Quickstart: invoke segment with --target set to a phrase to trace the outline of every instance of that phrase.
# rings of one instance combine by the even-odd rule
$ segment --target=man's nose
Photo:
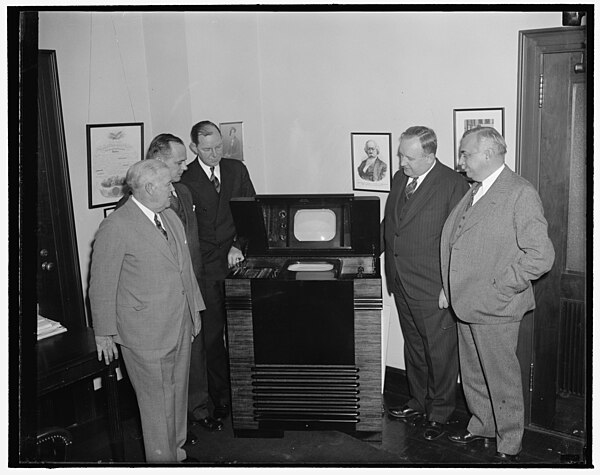
[[[405,165],[406,167],[407,161],[405,158],[401,156],[400,159],[400,165],[404,167]]]

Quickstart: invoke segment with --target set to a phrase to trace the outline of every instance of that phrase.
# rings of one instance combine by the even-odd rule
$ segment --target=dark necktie
[[[405,195],[407,200],[410,198],[415,191],[417,184],[418,178],[414,177],[412,181],[406,186],[405,191]]]
[[[476,195],[481,186],[481,183],[479,182],[474,182],[471,188],[471,195],[470,200],[467,207],[467,211],[473,204],[475,195]]]
[[[210,180],[213,184],[218,194],[220,191],[220,183],[218,179],[214,173],[214,167],[210,167],[211,174],[210,179]]]
[[[167,231],[166,233],[166,231],[163,227],[159,219],[157,214],[155,214],[154,217],[154,221],[156,225],[159,230],[168,241]]]

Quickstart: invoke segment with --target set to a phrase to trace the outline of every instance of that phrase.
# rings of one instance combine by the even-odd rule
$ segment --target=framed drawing
[[[353,190],[359,190],[381,192],[390,192],[392,172],[391,153],[391,133],[360,133],[351,133],[352,168],[353,184]]]
[[[126,173],[130,166],[143,158],[143,123],[117,123],[113,124],[86,124],[88,171],[88,190],[89,208],[105,207],[117,203],[124,193],[125,179]]]
[[[244,161],[243,150],[243,122],[225,122],[219,124],[223,140],[223,158],[229,158]]]
[[[116,207],[117,206],[112,206],[114,207],[104,208],[104,216],[105,218],[109,215],[114,211],[115,211]]]
[[[454,166],[456,171],[461,171],[458,166],[460,141],[464,132],[478,126],[493,127],[504,137],[504,108],[478,108],[474,109],[454,109],[453,113],[454,131]]]

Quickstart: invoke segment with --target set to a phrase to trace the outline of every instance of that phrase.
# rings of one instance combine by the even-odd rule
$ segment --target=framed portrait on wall
[[[351,133],[352,168],[353,186],[353,190],[357,190],[381,192],[389,192],[391,187],[392,168],[391,157],[391,133],[360,133]]]
[[[466,131],[479,126],[486,127],[494,127],[504,138],[504,108],[477,108],[473,109],[454,109],[453,113],[454,133],[454,167],[456,171],[461,171],[458,166],[460,141],[463,135]]]
[[[125,194],[125,181],[126,173],[130,166],[143,158],[143,123],[116,123],[112,124],[86,124],[88,171],[88,192],[89,208],[105,207],[116,203]]]
[[[239,122],[225,122],[219,124],[223,140],[223,157],[244,161],[243,146],[243,122]]]

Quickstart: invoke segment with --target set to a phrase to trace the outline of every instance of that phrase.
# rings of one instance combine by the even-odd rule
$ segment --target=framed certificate
[[[117,123],[113,124],[86,124],[88,171],[88,192],[89,208],[105,207],[109,205],[116,204],[126,191],[125,177],[129,167],[143,158],[143,123]]]

